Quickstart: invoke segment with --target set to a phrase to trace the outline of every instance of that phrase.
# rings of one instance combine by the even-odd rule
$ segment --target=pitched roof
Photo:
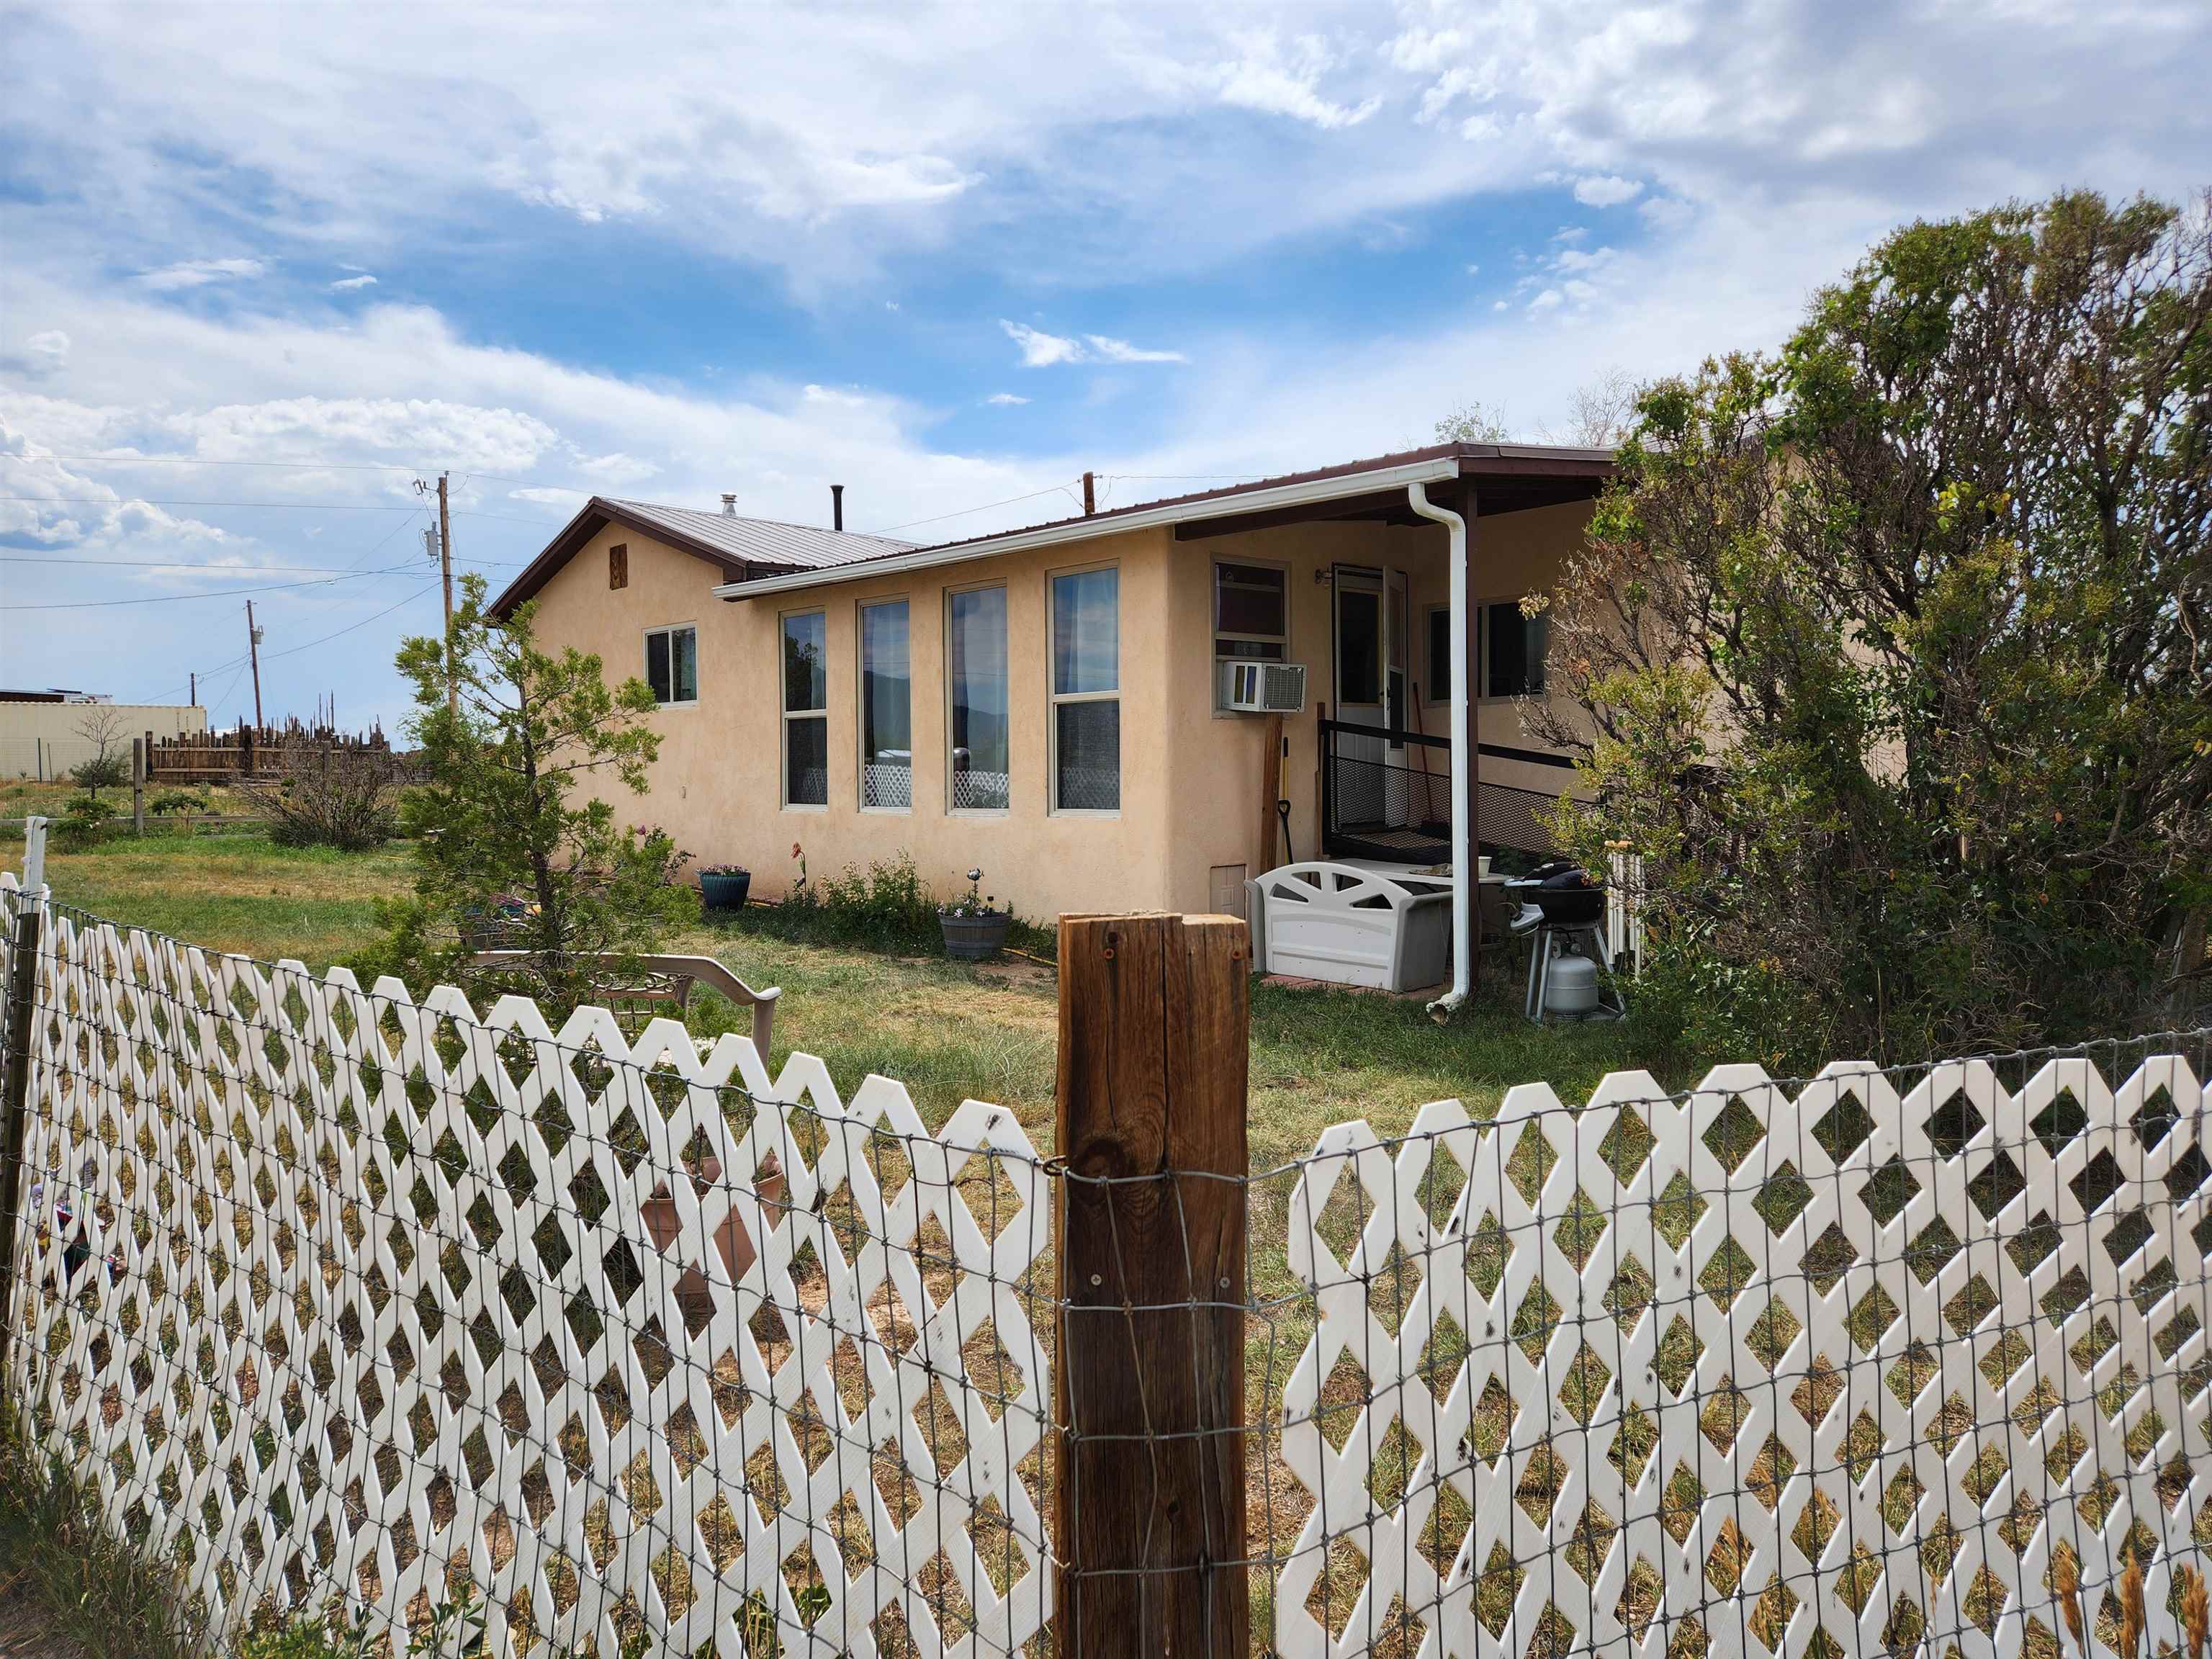
[[[715,566],[723,581],[747,580],[805,570],[821,570],[910,550],[913,544],[890,538],[755,519],[660,504],[593,496],[492,604],[491,615],[503,619],[519,605],[536,595],[564,565],[609,523],[621,524]]]
[[[1379,517],[1415,523],[1403,499],[1407,483],[1467,480],[1482,516],[1594,497],[1616,471],[1611,449],[1509,444],[1454,442],[1263,478],[951,541],[896,550],[848,562],[820,581],[858,580],[880,570],[921,568],[1158,526],[1176,526],[1178,535],[1210,532],[1194,528],[1206,520],[1224,529],[1241,518],[1246,526],[1303,518]],[[813,585],[805,571],[732,579],[714,589],[719,597],[734,599]]]

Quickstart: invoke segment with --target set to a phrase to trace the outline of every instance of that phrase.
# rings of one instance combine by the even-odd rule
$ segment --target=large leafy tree
[[[1889,1058],[1945,1048],[2065,1040],[2187,1018],[2206,1001],[2205,921],[2212,905],[2212,212],[2077,194],[1899,230],[1812,303],[1807,320],[1778,355],[1734,356],[1642,391],[1621,472],[1554,593],[1554,672],[1579,708],[1546,732],[1577,742],[1598,807],[1564,812],[1562,826],[1585,857],[1641,854],[1657,959],[1650,999],[1708,1043],[1803,1061],[1847,1050]]]
[[[362,965],[400,973],[418,992],[429,981],[452,979],[477,992],[517,988],[541,998],[556,1015],[622,981],[633,971],[627,964],[684,902],[673,883],[683,860],[665,834],[619,826],[610,796],[617,789],[642,795],[660,738],[644,719],[655,707],[651,690],[635,677],[610,688],[599,658],[569,647],[552,654],[538,645],[530,603],[501,623],[486,616],[483,578],[466,576],[449,636],[407,639],[396,659],[415,696],[407,729],[417,745],[422,783],[404,799],[402,823],[414,838],[416,875],[413,898],[387,908],[388,939]],[[493,970],[471,966],[469,957],[486,946],[526,952],[523,961]],[[448,699],[448,662],[458,695]]]

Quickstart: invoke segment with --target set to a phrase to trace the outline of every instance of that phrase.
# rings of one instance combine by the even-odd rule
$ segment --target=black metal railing
[[[1417,865],[1446,862],[1450,857],[1452,765],[1449,739],[1421,732],[1323,718],[1317,721],[1321,767],[1322,852],[1324,857],[1367,858]],[[1475,806],[1479,849],[1549,854],[1554,847],[1538,815],[1554,803],[1558,793],[1486,781],[1480,781]],[[1479,746],[1482,757],[1560,769],[1563,790],[1573,761],[1549,752],[1486,743]]]

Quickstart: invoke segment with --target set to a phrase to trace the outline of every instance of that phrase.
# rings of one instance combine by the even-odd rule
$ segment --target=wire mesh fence
[[[1138,1652],[1164,1601],[1201,1601],[1191,1627],[1257,1654],[1406,1656],[2038,1659],[2203,1650],[2183,1612],[2212,1517],[2207,1470],[2208,1032],[1888,1071],[1842,1065],[1802,1083],[1726,1066],[1682,1093],[1620,1073],[1583,1103],[1520,1086],[1489,1114],[1435,1102],[1401,1135],[1338,1123],[1301,1159],[1267,1171],[1097,1164],[999,1107],[968,1101],[933,1129],[899,1083],[872,1076],[843,1097],[819,1061],[795,1054],[773,1079],[750,1042],[581,1010],[556,1030],[520,998],[490,1009],[206,952],[49,903],[38,956],[7,1390],[23,1425],[88,1479],[116,1528],[176,1558],[219,1619],[337,1606],[400,1650],[467,1589],[489,1653],[971,1655]]]

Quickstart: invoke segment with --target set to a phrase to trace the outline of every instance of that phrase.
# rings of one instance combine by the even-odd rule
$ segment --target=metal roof
[[[1382,510],[1395,513],[1403,504],[1394,498],[1409,483],[1464,479],[1476,492],[1477,511],[1485,515],[1565,500],[1590,498],[1615,471],[1611,449],[1511,444],[1454,442],[1272,477],[979,536],[890,551],[854,561],[817,578],[802,570],[733,578],[714,589],[720,599],[738,599],[887,573],[923,568],[1148,527],[1173,526],[1180,538],[1204,521],[1221,524],[1272,512],[1322,518],[1373,507],[1364,498],[1388,492],[1394,497]]]
[[[872,562],[911,551],[912,544],[889,538],[735,516],[729,514],[593,496],[492,604],[490,615],[504,621],[519,605],[532,598],[601,529],[611,523],[622,524],[709,563],[725,580],[743,580],[775,574],[831,570],[848,564]]]
[[[915,544],[890,538],[616,498],[605,498],[607,505],[623,510],[629,517],[663,527],[678,537],[708,544],[746,564],[822,569],[911,550]]]

